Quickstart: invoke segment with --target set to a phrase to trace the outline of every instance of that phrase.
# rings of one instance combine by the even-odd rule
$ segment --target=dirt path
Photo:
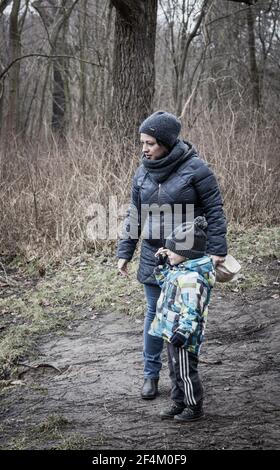
[[[163,370],[160,383],[160,396],[154,401],[143,401],[139,396],[142,380],[142,322],[111,312],[97,314],[95,318],[78,321],[63,336],[47,335],[38,342],[38,355],[29,358],[29,364],[51,364],[60,369],[42,366],[35,369],[23,367],[19,383],[7,388],[2,398],[2,419],[0,444],[2,449],[157,449],[279,449],[280,410],[279,399],[279,339],[280,333],[279,300],[268,290],[256,291],[247,291],[246,297],[239,294],[214,294],[210,312],[206,340],[201,358],[201,374],[205,389],[205,419],[200,422],[184,425],[161,421],[157,416],[162,407],[169,403],[169,381],[165,352]]]

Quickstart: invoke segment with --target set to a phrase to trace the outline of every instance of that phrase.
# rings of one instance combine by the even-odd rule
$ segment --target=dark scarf
[[[147,158],[143,153],[142,158],[142,162],[146,170],[150,173],[152,177],[157,183],[161,183],[169,177],[176,169],[178,167],[185,161],[197,153],[192,145],[192,144],[186,141],[178,140],[174,147],[170,150],[169,154],[157,160],[151,160]]]

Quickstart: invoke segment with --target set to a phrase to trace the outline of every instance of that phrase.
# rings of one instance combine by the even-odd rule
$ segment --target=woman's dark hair
[[[169,150],[170,150],[170,147],[165,144],[160,140],[156,138],[156,141],[158,145],[163,146]]]

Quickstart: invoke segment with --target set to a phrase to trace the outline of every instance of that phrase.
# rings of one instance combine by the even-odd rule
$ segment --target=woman
[[[163,340],[147,334],[156,312],[156,304],[160,294],[160,289],[156,283],[153,273],[156,263],[155,253],[164,243],[166,231],[164,226],[165,222],[160,213],[156,214],[152,234],[150,230],[150,217],[146,216],[144,222],[141,208],[153,205],[161,206],[169,205],[174,214],[175,209],[181,208],[181,223],[186,220],[188,212],[188,205],[193,205],[195,217],[202,215],[206,217],[208,225],[207,232],[207,253],[212,256],[214,265],[223,261],[227,253],[226,234],[226,226],[221,195],[215,176],[204,161],[200,159],[194,146],[190,142],[177,139],[181,129],[181,123],[174,115],[163,111],[158,111],[149,116],[141,125],[139,131],[143,148],[142,163],[137,169],[133,179],[131,202],[124,224],[124,233],[132,233],[134,228],[134,235],[124,237],[119,241],[118,250],[118,270],[124,276],[128,275],[128,262],[132,259],[143,224],[148,224],[148,231],[142,240],[140,260],[137,278],[144,286],[147,303],[147,310],[144,323],[144,385],[141,393],[142,399],[152,399],[157,396],[159,375],[161,367],[161,353],[163,346]],[[154,227],[159,224],[159,236],[154,236]]]

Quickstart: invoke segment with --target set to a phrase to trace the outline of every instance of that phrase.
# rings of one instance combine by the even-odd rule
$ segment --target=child
[[[180,423],[193,421],[203,417],[203,389],[198,373],[198,357],[204,335],[211,290],[215,282],[215,272],[211,258],[205,254],[206,248],[206,233],[207,223],[205,217],[197,217],[194,221],[194,226],[184,223],[177,228],[166,241],[165,248],[161,248],[157,251],[158,265],[155,269],[155,277],[162,290],[157,305],[157,312],[149,331],[151,335],[167,339],[168,362],[170,377],[172,382],[171,397],[173,404],[169,409],[163,410],[160,414],[161,419],[173,419]],[[187,237],[193,229],[194,240],[192,249],[182,247],[182,237]],[[169,265],[166,261],[168,255]]]

